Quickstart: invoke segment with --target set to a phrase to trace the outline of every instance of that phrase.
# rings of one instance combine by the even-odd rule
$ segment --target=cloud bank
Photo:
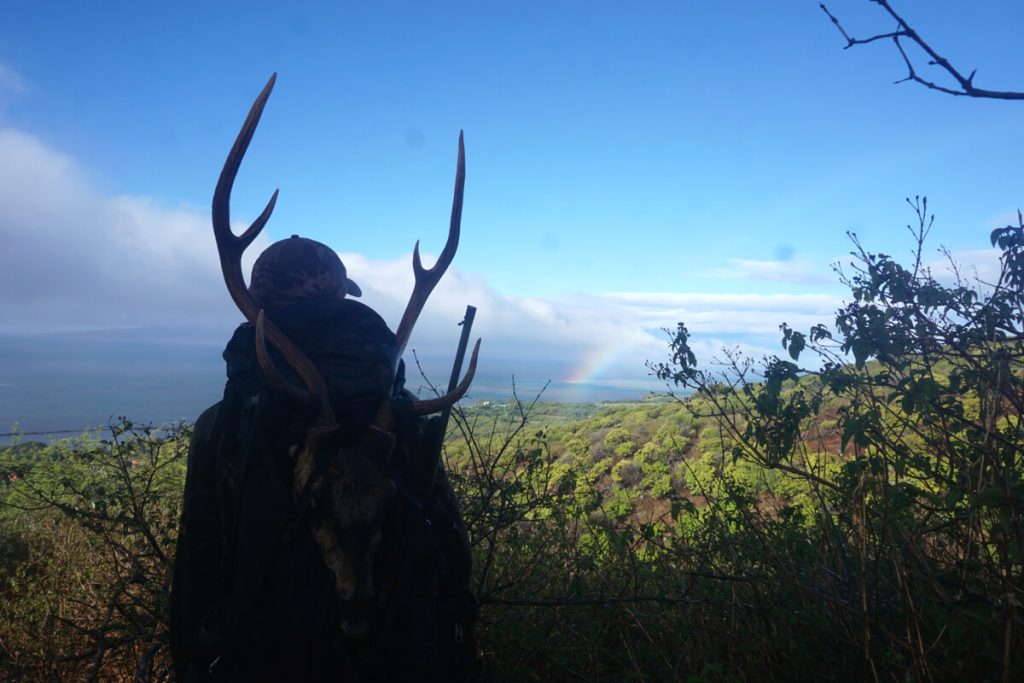
[[[826,274],[822,268],[805,261],[788,258],[774,260],[732,259],[728,261],[729,267],[712,270],[710,274],[719,277],[735,279],[750,279],[798,284],[813,285],[832,283],[834,279]]]
[[[207,326],[230,312],[230,300],[210,294],[224,289],[207,217],[187,207],[168,208],[141,197],[101,195],[91,187],[82,169],[73,159],[52,149],[32,135],[9,128],[0,131],[0,331],[15,332],[179,324],[185,322]]]
[[[207,210],[184,206],[168,208],[142,196],[105,195],[91,186],[86,170],[76,161],[26,132],[0,128],[0,334],[112,328],[174,328],[225,340],[240,317],[223,285]],[[474,336],[484,337],[482,369],[571,382],[599,382],[623,386],[651,386],[644,361],[665,359],[667,338],[662,330],[684,320],[695,337],[695,346],[710,355],[723,345],[745,345],[748,351],[776,350],[778,324],[784,321],[799,328],[830,321],[839,300],[819,293],[802,295],[627,292],[558,294],[550,297],[508,297],[494,290],[481,275],[462,272],[456,266],[448,273],[430,299],[409,346],[428,360],[434,379],[448,375],[437,359],[452,357],[466,303],[478,307]],[[411,253],[387,260],[370,260],[357,253],[341,253],[351,276],[364,288],[363,301],[377,310],[391,324],[396,326],[413,286]],[[269,240],[262,236],[248,251],[245,272]],[[429,265],[435,257],[424,253],[424,262]]]

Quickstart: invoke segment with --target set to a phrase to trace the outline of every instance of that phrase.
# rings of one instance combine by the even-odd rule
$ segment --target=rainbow
[[[586,392],[589,385],[599,383],[609,368],[622,358],[632,348],[632,344],[619,344],[591,349],[584,356],[581,363],[566,376],[563,381],[574,386],[574,392],[579,398]]]

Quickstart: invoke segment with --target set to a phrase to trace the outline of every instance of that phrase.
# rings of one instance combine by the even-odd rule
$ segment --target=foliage
[[[111,426],[108,440],[89,435],[81,439],[61,441],[49,447],[12,447],[0,453],[0,469],[6,481],[0,490],[0,543],[5,561],[0,567],[0,675],[4,680],[168,680],[170,670],[161,650],[166,638],[165,608],[180,506],[189,428],[179,426],[162,433],[123,419]]]
[[[1024,586],[1024,473],[1022,429],[1024,350],[1021,286],[1024,282],[1024,223],[993,231],[992,242],[1003,251],[998,281],[970,286],[951,262],[953,284],[944,286],[923,263],[923,245],[933,218],[927,214],[927,199],[910,202],[917,215],[915,261],[908,269],[884,254],[869,254],[855,238],[853,272],[841,275],[853,298],[837,314],[835,332],[819,324],[805,334],[782,325],[783,342],[790,359],[769,358],[759,367],[735,352],[727,355],[724,373],[697,368],[682,324],[673,338],[673,362],[655,366],[659,376],[697,393],[688,404],[697,416],[713,419],[734,466],[753,465],[793,483],[770,524],[800,520],[799,559],[774,539],[760,563],[775,585],[830,606],[822,612],[840,646],[858,654],[848,662],[857,678],[1004,679],[1019,676],[1024,644],[1019,603]],[[738,511],[749,507],[745,491],[732,489],[727,477],[721,479],[710,498]],[[737,534],[758,531],[746,513],[734,518]],[[796,365],[806,353],[815,357],[810,369]],[[834,428],[823,430],[824,417],[834,418]]]

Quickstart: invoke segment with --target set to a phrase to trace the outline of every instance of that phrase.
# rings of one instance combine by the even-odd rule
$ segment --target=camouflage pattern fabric
[[[296,302],[312,299],[342,299],[347,295],[361,297],[361,290],[355,282],[349,279],[344,265],[333,250],[319,242],[294,235],[290,238],[274,243],[261,254],[254,265],[249,290],[258,305],[269,312]]]

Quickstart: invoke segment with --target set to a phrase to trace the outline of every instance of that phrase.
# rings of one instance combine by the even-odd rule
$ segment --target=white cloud
[[[829,322],[834,312],[842,304],[839,297],[822,294],[761,294],[753,293],[731,294],[701,293],[614,293],[609,296],[625,305],[646,321],[648,326],[663,326],[663,321],[685,321],[691,332],[706,334],[774,334],[782,321],[799,328],[822,322]]]
[[[518,361],[524,364],[544,363],[555,375],[551,379],[647,383],[646,360],[659,361],[666,357],[667,337],[661,330],[682,321],[688,325],[702,359],[707,361],[723,347],[740,345],[745,353],[757,355],[776,350],[779,324],[783,321],[802,330],[818,323],[830,323],[841,302],[837,297],[824,295],[768,294],[646,293],[628,292],[565,295],[547,298],[508,297],[493,291],[480,276],[468,276],[452,269],[430,299],[409,346],[431,358],[450,357],[459,333],[456,324],[462,319],[466,303],[478,306],[474,335],[484,337],[483,356],[491,361]],[[356,254],[341,254],[351,275],[364,289],[363,301],[378,310],[392,325],[398,320],[414,284],[409,255],[394,260],[371,262]]]
[[[106,196],[93,188],[80,164],[31,135],[12,129],[0,129],[0,332],[117,327],[165,327],[221,330],[225,339],[240,317],[230,300],[222,280],[208,213],[187,207],[166,207],[144,197]],[[777,336],[780,321],[802,328],[830,320],[839,300],[821,294],[581,293],[548,297],[509,297],[493,290],[481,275],[449,270],[428,303],[409,345],[420,352],[433,379],[444,378],[460,332],[457,326],[468,303],[478,307],[474,335],[484,337],[481,372],[507,373],[574,382],[594,381],[623,386],[641,386],[651,382],[643,362],[667,357],[667,339],[660,329],[684,320],[695,336],[694,343],[709,357],[722,346],[743,343],[755,354]],[[372,261],[359,254],[342,253],[350,275],[364,290],[362,301],[376,309],[391,326],[397,325],[413,287],[411,253],[393,259]],[[263,238],[248,251],[246,270],[267,241]],[[424,263],[431,265],[435,257],[424,253]]]
[[[993,284],[998,280],[1000,271],[1000,250],[993,248],[987,249],[963,250],[949,253],[952,260],[944,255],[928,261],[924,264],[938,281],[948,286],[953,285],[957,272],[966,285],[973,285],[979,282],[985,284]]]
[[[31,135],[12,129],[0,129],[0,311],[0,332],[192,323],[206,326],[232,312],[227,297],[210,295],[224,291],[208,216],[190,209],[162,207],[143,197],[104,196],[91,187],[78,163]]]
[[[817,284],[832,283],[834,279],[824,272],[822,268],[803,260],[783,259],[779,260],[729,259],[730,267],[712,270],[710,274],[718,277],[747,279],[802,284]]]

